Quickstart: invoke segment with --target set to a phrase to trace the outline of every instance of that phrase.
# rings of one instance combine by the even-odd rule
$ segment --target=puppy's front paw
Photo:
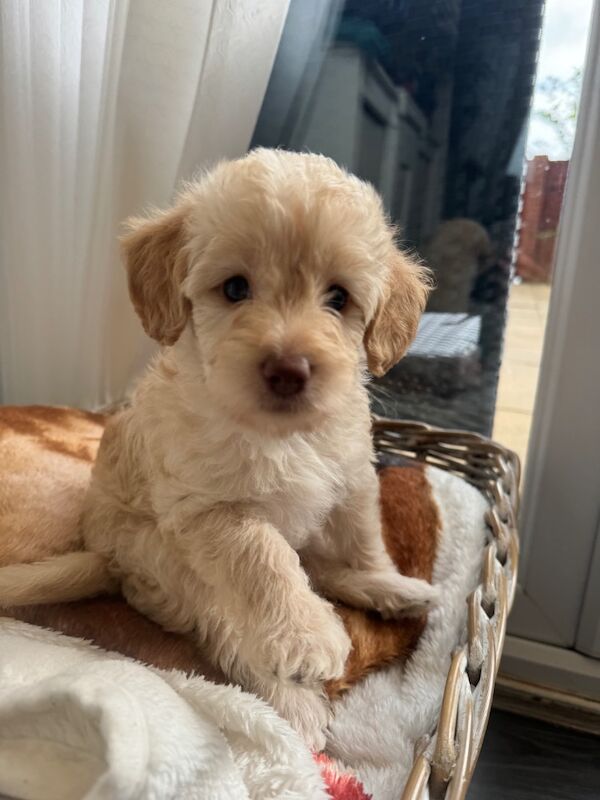
[[[267,658],[271,674],[280,681],[310,686],[317,686],[328,680],[338,678],[343,675],[347,658],[351,649],[351,642],[342,622],[330,605],[316,597],[310,608],[304,608],[300,620],[291,616],[287,625],[274,636],[270,637]]]
[[[325,732],[330,716],[329,704],[321,691],[305,687],[278,684],[269,691],[267,698],[276,710],[300,735],[312,751],[319,752],[325,748],[326,740]]]
[[[396,618],[402,616],[415,616],[426,612],[438,604],[440,597],[438,587],[420,579],[409,577],[393,572],[374,575],[369,594],[373,604],[373,608],[379,612],[384,619]]]

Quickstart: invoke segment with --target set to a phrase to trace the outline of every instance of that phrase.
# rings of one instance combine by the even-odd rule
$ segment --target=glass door
[[[523,162],[541,28],[543,0],[479,0],[475,3],[458,0],[292,0],[273,72],[251,144],[310,150],[328,155],[378,188],[405,245],[418,253],[433,270],[437,284],[415,342],[407,357],[387,375],[372,384],[374,410],[381,414],[492,434],[507,306],[513,268],[514,242],[521,192]]]
[[[597,6],[591,28],[573,152],[571,159],[554,261],[549,261],[553,275],[537,395],[517,398],[531,403],[531,433],[527,458],[521,526],[523,547],[519,590],[509,628],[511,635],[506,647],[505,669],[510,675],[600,700],[600,606],[600,318],[596,301],[600,294],[600,23]],[[530,203],[552,209],[552,192],[565,181],[548,173],[554,162],[545,162],[539,154],[528,162],[525,213],[530,173],[532,185],[549,183],[548,195],[533,189]],[[556,117],[564,107],[572,110],[564,119],[574,127],[573,113],[581,74],[575,70],[562,86],[557,78],[546,83],[554,93],[558,85],[563,93],[549,106]],[[544,224],[552,211],[541,218],[537,244],[530,245],[528,232],[523,238],[528,252],[545,253]],[[507,344],[509,367],[532,369],[521,365]],[[522,295],[514,317],[517,330],[525,307]],[[511,314],[509,309],[507,342],[510,342]],[[544,163],[544,174],[539,178],[539,163]],[[504,377],[501,372],[499,400]]]

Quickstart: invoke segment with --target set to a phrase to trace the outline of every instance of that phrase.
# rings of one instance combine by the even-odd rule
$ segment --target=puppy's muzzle
[[[303,392],[311,376],[311,366],[309,361],[306,357],[299,355],[284,355],[280,356],[271,356],[264,361],[261,367],[262,374],[266,384],[271,393],[278,397],[287,398],[299,395]]]

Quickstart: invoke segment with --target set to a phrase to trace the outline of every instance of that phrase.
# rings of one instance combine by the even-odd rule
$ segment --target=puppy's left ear
[[[187,203],[182,200],[173,208],[148,218],[131,218],[126,221],[127,232],[120,238],[122,255],[127,270],[129,291],[132,302],[147,334],[163,345],[172,345],[179,337],[187,321],[190,311],[190,301],[182,294],[182,283],[187,274],[188,260],[186,248],[187,240],[185,225],[189,209]]]
[[[405,253],[396,249],[390,259],[388,279],[382,297],[373,317],[367,327],[364,341],[369,369],[372,374],[378,377],[382,376],[401,359],[416,334],[419,320],[425,307],[431,286],[428,270]]]

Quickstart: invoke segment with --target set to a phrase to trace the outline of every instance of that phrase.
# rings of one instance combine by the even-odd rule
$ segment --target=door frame
[[[556,252],[554,277],[528,454],[521,519],[522,555],[518,591],[508,629],[510,634],[502,669],[513,677],[572,690],[579,684],[584,694],[600,700],[600,662],[572,651],[578,642],[597,642],[598,618],[591,605],[597,598],[591,572],[600,569],[598,535],[600,515],[600,283],[600,5],[596,0],[592,14],[577,130],[567,182]],[[574,684],[573,675],[587,676]]]

